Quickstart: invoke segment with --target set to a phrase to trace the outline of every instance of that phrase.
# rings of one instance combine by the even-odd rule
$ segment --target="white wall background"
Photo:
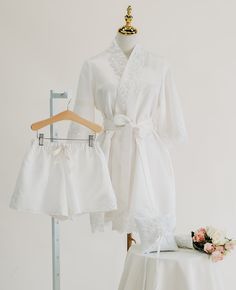
[[[102,0],[97,1],[59,0],[42,1],[30,0],[0,0],[0,72],[1,76],[0,131],[0,180],[0,290],[32,290],[51,289],[51,239],[50,217],[19,213],[7,208],[25,149],[33,135],[29,128],[30,124],[48,115],[48,105],[49,89],[67,91],[74,97],[81,65],[84,60],[108,47],[122,23],[123,15],[128,4],[133,4],[134,24],[139,28],[141,43],[148,49],[166,56],[172,64],[181,97],[189,134],[189,143],[174,149],[172,153],[176,176],[178,195],[178,231],[187,231],[203,225],[210,224],[227,229],[229,234],[236,236],[235,222],[236,218],[236,132],[235,128],[236,120],[236,21],[235,16],[236,4],[235,0],[172,0],[120,1]],[[74,222],[61,223],[62,289],[79,290],[116,290],[121,273],[125,255],[125,236],[114,233],[90,235],[87,218],[84,217]],[[226,290],[235,289],[235,253],[222,264],[222,272]]]

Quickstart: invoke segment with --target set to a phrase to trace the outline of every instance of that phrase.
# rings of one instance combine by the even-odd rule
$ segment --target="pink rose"
[[[215,248],[213,244],[211,243],[206,243],[204,246],[204,251],[209,254],[212,254],[214,252]]]
[[[224,257],[224,256],[220,251],[216,250],[212,253],[211,258],[213,262],[215,262],[222,261]]]
[[[233,250],[235,246],[235,241],[230,241],[225,244],[225,249],[228,250]]]
[[[197,231],[205,234],[206,234],[206,229],[205,228],[201,228]]]
[[[196,242],[201,242],[205,241],[205,236],[206,232],[204,228],[201,228],[194,233],[193,241]]]

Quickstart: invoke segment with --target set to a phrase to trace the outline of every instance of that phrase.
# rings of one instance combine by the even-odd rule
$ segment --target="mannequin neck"
[[[129,57],[132,51],[136,45],[138,41],[138,37],[137,34],[129,35],[122,35],[122,34],[118,32],[115,39],[117,43],[126,56]]]

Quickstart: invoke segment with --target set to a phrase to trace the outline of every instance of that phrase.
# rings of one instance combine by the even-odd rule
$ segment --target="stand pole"
[[[132,233],[128,233],[127,236],[127,251],[128,251],[130,247],[131,247],[133,242],[136,243],[136,240],[132,237]]]
[[[51,221],[52,229],[52,274],[53,290],[60,290],[60,233],[59,222],[56,218],[52,217]],[[67,94],[66,92],[62,93],[54,93],[53,90],[50,90],[50,117],[53,116],[54,112],[54,99],[64,98],[66,99],[67,98]],[[53,125],[50,125],[50,136],[51,142],[53,142],[54,134],[54,130]]]

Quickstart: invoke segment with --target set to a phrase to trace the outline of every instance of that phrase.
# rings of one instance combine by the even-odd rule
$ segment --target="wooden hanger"
[[[36,131],[47,126],[59,121],[68,120],[78,123],[88,128],[97,133],[101,132],[103,130],[101,126],[97,125],[97,124],[90,121],[81,117],[77,114],[67,109],[68,110],[66,110],[47,119],[42,120],[32,124],[31,127],[32,130]]]

